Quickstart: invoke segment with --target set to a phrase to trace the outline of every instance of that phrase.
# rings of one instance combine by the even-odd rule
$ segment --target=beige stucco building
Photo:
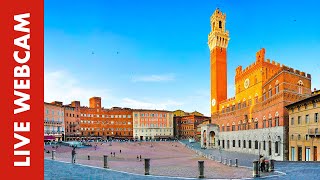
[[[320,150],[319,152],[320,144],[320,135],[319,131],[320,127],[319,120],[320,122],[320,94],[312,93],[314,94],[310,97],[289,105],[285,107],[287,107],[289,114],[289,160],[294,161],[320,161]]]
[[[56,102],[48,103],[44,102],[44,140],[47,141],[64,141],[65,135],[64,113],[64,109],[62,106],[62,102],[60,102],[54,101]]]
[[[173,113],[169,111],[159,110],[134,110],[133,113],[133,135],[134,139],[141,140],[162,139],[171,139],[174,137],[173,120]]]

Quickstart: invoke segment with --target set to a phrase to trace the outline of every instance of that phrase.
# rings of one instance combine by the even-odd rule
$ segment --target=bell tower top
[[[210,19],[211,27],[211,31],[208,36],[208,43],[210,51],[215,47],[227,48],[229,40],[230,40],[229,36],[229,32],[225,30],[226,18],[226,14],[220,11],[219,8],[217,8],[212,15]]]

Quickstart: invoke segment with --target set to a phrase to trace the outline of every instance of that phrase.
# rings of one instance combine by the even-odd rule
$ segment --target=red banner
[[[1,93],[0,97],[1,111],[1,131],[0,151],[1,155],[0,166],[0,179],[35,179],[39,180],[44,179],[44,167],[43,148],[44,128],[43,124],[44,80],[44,0],[0,0],[0,70],[1,76],[0,81]]]

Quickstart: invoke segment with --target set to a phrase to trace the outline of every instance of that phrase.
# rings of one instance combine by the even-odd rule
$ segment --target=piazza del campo
[[[196,179],[200,178],[215,179],[245,179],[262,177],[268,179],[314,179],[319,178],[320,159],[318,127],[320,108],[320,91],[311,88],[311,74],[268,59],[267,50],[262,48],[255,52],[255,60],[247,67],[238,66],[235,70],[235,97],[228,98],[227,66],[228,44],[230,40],[226,22],[227,16],[222,9],[217,8],[210,18],[211,31],[208,36],[208,43],[210,55],[210,99],[211,118],[197,112],[188,113],[181,110],[173,111],[114,107],[110,109],[103,108],[100,97],[92,97],[89,101],[89,107],[81,106],[79,101],[74,101],[67,105],[57,101],[45,104],[44,120],[45,158],[45,179]],[[306,111],[300,113],[301,108]],[[263,165],[261,160],[263,156]]]

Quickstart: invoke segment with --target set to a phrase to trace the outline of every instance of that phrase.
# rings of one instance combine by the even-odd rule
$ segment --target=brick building
[[[89,107],[80,107],[80,125],[81,139],[132,139],[133,135],[133,126],[132,109],[115,107],[108,109],[101,107],[101,97],[92,97],[89,101]]]
[[[73,140],[79,140],[81,134],[80,129],[80,102],[78,101],[73,101],[71,104],[63,106],[64,110],[65,129],[66,139],[66,141]]]
[[[319,131],[320,127],[319,120],[320,122],[320,94],[316,92],[310,97],[302,100],[291,104],[286,106],[288,110],[290,123],[289,124],[289,161],[320,161],[320,150],[319,152],[320,144],[320,135]]]
[[[201,141],[201,145],[210,148],[217,148],[218,145],[224,150],[243,152],[253,154],[261,154],[266,157],[278,160],[284,160],[288,159],[289,152],[288,147],[288,113],[285,106],[289,104],[305,98],[311,96],[311,75],[285,66],[265,58],[265,49],[262,49],[256,53],[256,61],[244,69],[240,66],[236,68],[235,85],[236,92],[234,97],[227,99],[227,48],[229,40],[229,32],[225,30],[226,15],[217,9],[211,17],[211,31],[208,37],[208,43],[210,51],[211,77],[211,110],[212,118],[211,122],[217,126],[219,132],[214,132],[207,126],[202,127],[201,132],[201,138],[206,137],[206,142]],[[216,147],[208,147],[209,144],[214,144]],[[213,138],[216,143],[211,143]]]
[[[62,106],[62,102],[54,101],[56,102],[48,103],[44,102],[44,141],[64,141],[64,137],[65,133],[64,130],[65,126],[64,121],[64,109]]]
[[[196,115],[191,113],[183,116],[174,116],[175,130],[175,137],[181,139],[194,138],[195,140],[199,140],[197,134],[197,126],[203,122],[205,121],[209,121],[211,117],[207,117],[202,115]]]
[[[140,140],[161,139],[173,139],[174,137],[173,120],[173,113],[169,111],[159,110],[141,110],[135,109],[133,112],[133,127],[134,129],[133,134],[135,139]]]

